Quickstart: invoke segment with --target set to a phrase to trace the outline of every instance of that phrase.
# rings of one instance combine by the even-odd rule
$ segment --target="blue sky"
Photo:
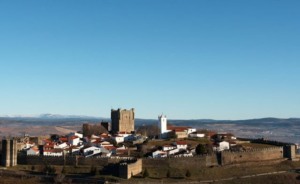
[[[300,33],[300,1],[258,0],[245,1],[235,0],[193,0],[186,1],[182,0],[118,0],[61,1],[57,0],[15,1],[0,1],[0,115],[53,113],[58,114],[87,115],[105,117],[110,117],[110,108],[136,108],[137,117],[154,119],[162,112],[172,119],[199,119],[203,118],[222,119],[240,119],[270,117],[300,117],[300,60]]]

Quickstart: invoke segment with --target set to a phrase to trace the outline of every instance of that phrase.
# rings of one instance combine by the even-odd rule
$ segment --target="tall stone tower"
[[[116,110],[112,109],[111,112],[111,118],[112,132],[116,133],[117,132],[127,132],[129,133],[135,130],[134,128],[134,124],[135,116],[134,108],[130,109],[132,110],[128,110],[124,109],[125,110],[120,109]]]
[[[5,167],[17,166],[17,140],[14,139],[10,139],[6,138],[2,140],[2,156],[1,165]]]

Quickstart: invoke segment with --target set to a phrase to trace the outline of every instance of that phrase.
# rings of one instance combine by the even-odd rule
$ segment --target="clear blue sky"
[[[110,117],[110,108],[136,108],[137,118],[155,118],[163,111],[169,118],[190,119],[204,118],[223,119],[241,119],[267,117],[300,117],[300,0],[253,0],[249,1],[233,0],[162,0],[99,0],[79,1],[43,0],[27,1],[0,0],[0,115],[53,113],[58,114],[87,115],[105,117]]]

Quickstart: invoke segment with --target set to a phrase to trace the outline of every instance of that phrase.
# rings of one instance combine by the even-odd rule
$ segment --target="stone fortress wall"
[[[294,145],[287,145],[283,146],[276,146],[268,148],[252,149],[254,150],[234,152],[230,151],[225,151],[209,155],[202,155],[191,157],[181,157],[159,158],[143,158],[143,167],[159,167],[163,166],[170,167],[180,167],[186,165],[193,168],[210,167],[210,166],[234,164],[248,162],[264,161],[271,160],[281,159],[285,158],[292,159],[296,157]],[[105,166],[105,165],[118,163],[125,159],[116,157],[112,158],[105,157],[93,158],[88,158],[72,156],[61,157],[41,156],[31,156],[19,155],[17,162],[18,164],[31,165],[42,165],[46,163],[49,163],[53,165],[98,165]],[[129,158],[126,160],[133,160],[134,158]]]
[[[272,160],[280,159],[284,158],[283,151],[284,153],[284,151],[283,147],[272,147],[270,148],[256,149],[248,151],[238,152],[224,151],[220,153],[221,164],[224,165],[234,164],[248,162],[252,162]]]
[[[130,163],[121,163],[119,166],[119,177],[126,179],[130,179],[131,177],[136,175],[142,172],[142,159],[138,159],[134,162]]]
[[[44,165],[48,164],[55,165],[59,165],[80,166],[88,166],[86,165],[93,166],[91,165],[98,166],[106,166],[110,164],[116,164],[122,161],[128,161],[135,160],[135,158],[127,157],[129,158],[117,158],[119,157],[114,158],[104,157],[96,158],[90,157],[90,158],[71,156],[62,157],[44,156],[33,156],[19,155],[17,160],[18,164],[23,165]]]

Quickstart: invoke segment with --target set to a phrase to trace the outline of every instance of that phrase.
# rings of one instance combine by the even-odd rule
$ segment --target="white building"
[[[71,145],[75,146],[79,145],[80,142],[80,138],[77,136],[71,136],[69,137],[68,138],[68,143]]]
[[[197,131],[196,128],[189,128],[188,127],[187,132],[188,135]]]
[[[186,150],[188,145],[187,144],[185,141],[178,141],[174,143],[176,145],[177,149],[182,150]]]
[[[27,155],[39,155],[39,151],[37,147],[32,147],[26,151],[27,153]]]
[[[85,157],[88,157],[101,153],[101,149],[99,147],[91,146],[92,147],[88,147],[83,149],[83,153]]]
[[[204,133],[200,133],[194,132],[190,134],[189,133],[189,137],[196,138],[204,138],[205,136],[205,134]]]
[[[181,151],[177,148],[176,148],[172,150],[170,150],[168,151],[168,155],[173,155]]]
[[[167,151],[172,150],[176,148],[176,146],[170,145],[165,145],[161,148],[163,148],[163,151]]]
[[[122,136],[115,136],[117,137],[113,137],[113,140],[115,140],[117,144],[125,142],[124,141],[124,137]]]
[[[160,129],[160,138],[167,138],[167,136],[168,132],[169,132],[171,131],[167,129],[167,118],[166,116],[162,114],[163,115],[158,116],[158,126]]]
[[[158,150],[152,153],[152,155],[153,158],[160,158],[167,157],[167,152],[162,151]]]
[[[68,137],[72,136],[76,136],[80,138],[83,138],[83,134],[75,132],[71,132],[68,136]]]
[[[53,149],[51,150],[44,150],[43,155],[46,156],[63,156],[63,150],[61,149]]]
[[[54,148],[58,148],[63,149],[68,147],[67,143],[64,142],[64,143],[54,145]]]
[[[214,146],[214,151],[220,151],[229,150],[230,149],[230,145],[229,142],[225,141],[223,141],[218,143],[217,144],[215,148]]]

